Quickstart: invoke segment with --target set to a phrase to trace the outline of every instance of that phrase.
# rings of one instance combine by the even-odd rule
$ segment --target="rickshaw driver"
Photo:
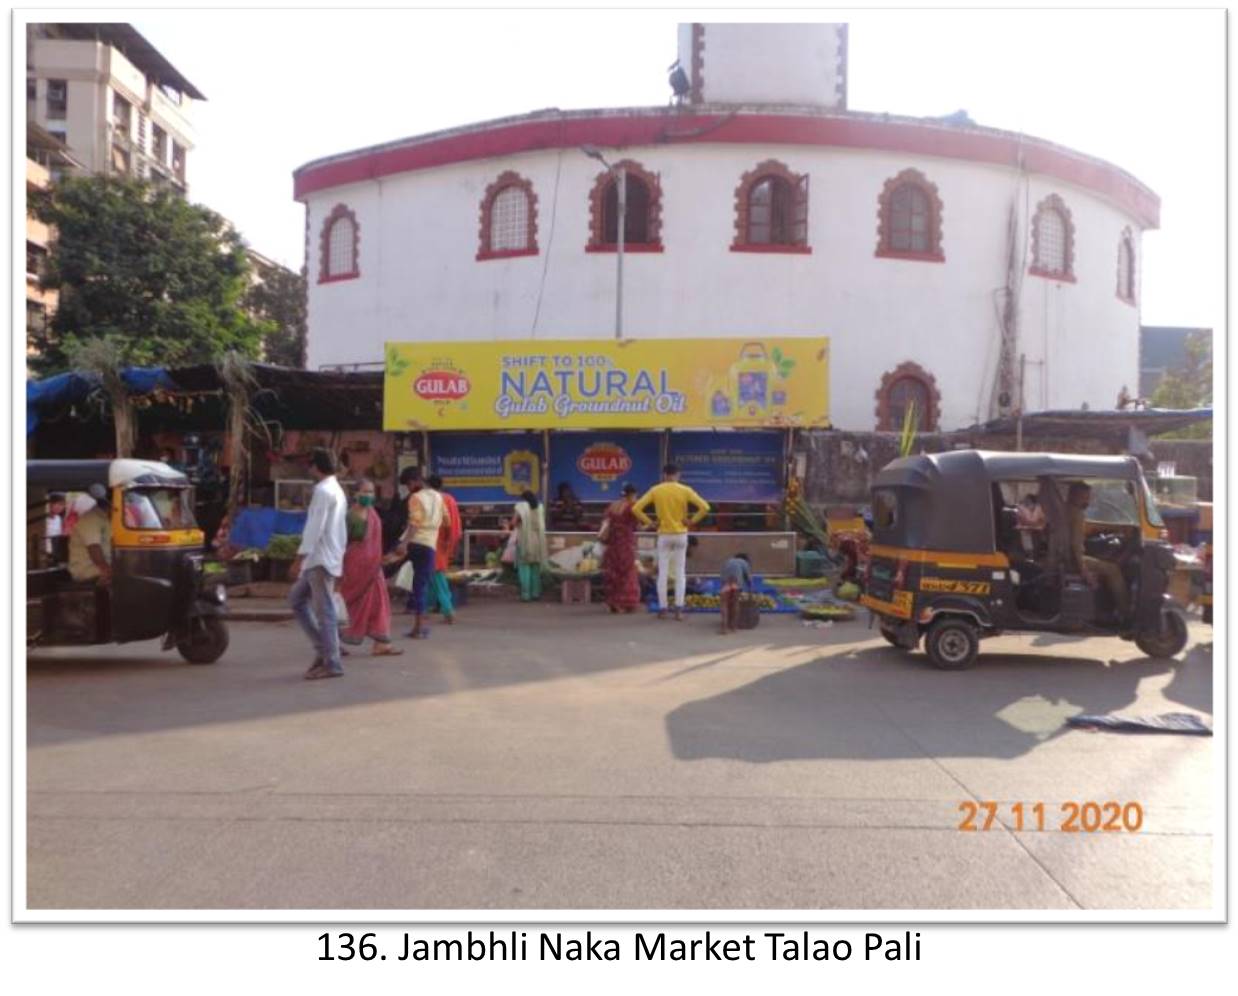
[[[1091,587],[1095,587],[1098,577],[1110,593],[1119,617],[1125,621],[1129,610],[1129,595],[1120,565],[1115,562],[1085,555],[1084,548],[1086,533],[1086,510],[1091,503],[1092,489],[1086,482],[1076,481],[1070,484],[1067,497],[1067,521],[1069,533],[1069,548],[1074,566]]]
[[[105,586],[111,583],[111,529],[109,515],[109,497],[106,489],[98,485],[91,485],[90,494],[96,505],[78,518],[70,535],[69,543],[68,570],[74,581],[84,582],[94,580]]]

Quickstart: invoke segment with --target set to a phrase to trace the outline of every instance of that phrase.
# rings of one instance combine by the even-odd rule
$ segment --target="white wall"
[[[702,99],[708,103],[737,103],[807,104],[832,107],[838,104],[837,86],[840,71],[841,41],[841,24],[760,24],[710,23],[703,25],[703,46]],[[690,79],[692,70],[692,25],[680,25],[678,35],[678,59]]]
[[[996,294],[1005,283],[1006,217],[1012,199],[1031,208],[1048,192],[1057,191],[1071,210],[1076,227],[1075,285],[1024,276],[1020,314],[1021,348],[1027,355],[1027,406],[1112,408],[1123,384],[1136,391],[1139,311],[1115,297],[1118,234],[1134,221],[1082,189],[1031,180],[1027,193],[1013,171],[971,163],[882,152],[816,148],[695,145],[629,150],[626,154],[662,177],[664,253],[625,256],[625,334],[631,337],[827,335],[832,339],[831,413],[839,428],[872,429],[881,375],[910,360],[934,374],[942,394],[942,428],[958,428],[986,418],[998,347]],[[597,174],[596,164],[570,149],[563,156],[553,234],[557,150],[391,176],[309,196],[309,366],[380,361],[386,340],[584,338],[613,336],[616,259],[612,253],[588,253],[588,193]],[[810,175],[809,255],[733,253],[735,189],[743,173],[769,157]],[[885,180],[908,167],[918,168],[937,186],[943,202],[943,263],[876,258],[878,196]],[[486,186],[508,168],[531,180],[538,197],[538,256],[477,262],[479,207]],[[339,203],[354,209],[360,224],[360,279],[318,284],[321,220]],[[1048,369],[1048,392],[1040,392],[1041,369]],[[533,325],[544,270],[540,314]]]

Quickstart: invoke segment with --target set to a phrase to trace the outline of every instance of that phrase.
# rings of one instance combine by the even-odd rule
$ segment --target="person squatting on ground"
[[[721,617],[720,632],[724,634],[736,632],[737,628],[740,592],[751,592],[753,587],[750,561],[747,553],[740,553],[726,561],[720,573],[720,605]]]
[[[679,482],[679,467],[669,463],[663,467],[664,481],[649,490],[633,507],[633,513],[643,526],[649,527],[653,524],[644,511],[652,504],[658,521],[657,555],[658,561],[657,589],[659,609],[658,619],[666,619],[668,612],[668,572],[673,565],[675,580],[675,620],[681,620],[686,596],[686,562],[689,526],[699,523],[710,511],[710,505],[691,488]],[[695,506],[698,510],[692,517],[688,517],[689,506]]]
[[[335,677],[343,674],[340,650],[338,621],[333,599],[335,583],[342,576],[347,536],[347,499],[336,478],[333,456],[325,449],[316,449],[311,456],[310,471],[316,481],[307,515],[307,520],[298,554],[288,573],[294,583],[289,594],[289,603],[298,622],[308,637],[315,651],[314,661],[304,677],[311,680]]]

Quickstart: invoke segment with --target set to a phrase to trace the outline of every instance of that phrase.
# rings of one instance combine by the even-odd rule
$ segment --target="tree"
[[[290,367],[303,368],[305,363],[307,329],[306,285],[303,271],[299,274],[276,264],[266,264],[255,261],[255,272],[258,279],[246,293],[243,303],[252,316],[268,323],[271,327],[262,341],[262,353],[267,362]]]
[[[112,342],[123,365],[181,365],[213,361],[230,350],[252,357],[270,326],[248,315],[240,304],[250,276],[243,241],[219,215],[202,206],[189,204],[173,191],[129,178],[90,176],[65,179],[48,190],[31,193],[31,207],[38,218],[56,229],[42,285],[61,293],[49,340],[32,343],[41,353],[30,365],[42,375],[67,370],[74,344],[101,338]]]
[[[1150,400],[1151,405],[1156,408],[1185,409],[1210,406],[1212,402],[1212,363],[1211,332],[1202,330],[1189,333],[1185,342],[1185,358],[1179,366],[1166,373],[1154,391]],[[1210,438],[1212,433],[1211,421],[1166,434],[1166,438]]]

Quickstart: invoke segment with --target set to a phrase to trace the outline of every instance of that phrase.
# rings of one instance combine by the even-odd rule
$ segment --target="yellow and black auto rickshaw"
[[[27,646],[63,646],[129,642],[164,637],[164,650],[174,646],[190,664],[215,663],[228,647],[225,588],[208,582],[203,571],[203,535],[193,516],[193,490],[186,476],[162,463],[128,459],[110,460],[44,460],[27,462],[28,554],[27,587]],[[49,537],[45,527],[48,495],[55,493],[77,493],[106,514],[110,533],[110,583],[80,576],[89,568],[80,549],[73,555],[73,541],[67,536]]]
[[[923,637],[930,661],[941,669],[962,669],[975,664],[981,639],[1008,631],[1037,631],[1085,635],[1114,634],[1134,641],[1149,657],[1170,658],[1182,651],[1188,638],[1185,612],[1166,594],[1175,556],[1138,463],[1133,457],[963,451],[898,458],[878,473],[872,487],[873,535],[862,603],[872,611],[887,642],[914,651]],[[1089,486],[1091,498],[1085,513],[1085,556],[1117,565],[1129,604],[1124,614],[1116,610],[1121,591],[1088,584],[1070,548],[1067,497],[1076,481]],[[1114,569],[1096,563],[1116,580]]]

